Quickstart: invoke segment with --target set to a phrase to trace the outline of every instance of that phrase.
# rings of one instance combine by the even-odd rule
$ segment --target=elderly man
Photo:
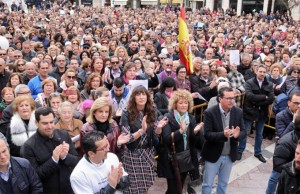
[[[57,67],[53,70],[52,74],[57,81],[58,86],[59,85],[61,80],[62,75],[65,73],[66,69],[66,57],[63,55],[58,55],[56,61],[56,65]]]
[[[24,59],[29,62],[29,61],[36,56],[36,52],[33,50],[31,50],[31,45],[29,41],[26,41],[22,43],[22,54]]]
[[[11,193],[34,194],[39,194],[43,193],[42,185],[38,176],[36,172],[29,162],[28,160],[22,158],[16,157],[10,157],[9,146],[4,135],[0,132],[0,193]]]
[[[28,83],[32,78],[36,76],[36,68],[37,66],[32,62],[27,62],[25,65],[25,72],[22,76],[22,79],[24,84],[28,84]]]

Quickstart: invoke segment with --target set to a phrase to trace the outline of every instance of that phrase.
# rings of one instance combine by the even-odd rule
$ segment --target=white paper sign
[[[143,86],[148,90],[148,80],[129,80],[129,84],[131,85],[130,88],[131,92],[135,87],[142,85]]]
[[[240,54],[239,50],[231,50],[229,51],[230,53],[230,64],[233,64],[240,65]]]

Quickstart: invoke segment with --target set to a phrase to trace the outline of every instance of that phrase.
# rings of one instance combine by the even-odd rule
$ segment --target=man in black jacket
[[[245,135],[244,130],[243,117],[242,110],[234,105],[235,95],[233,89],[228,87],[225,87],[220,89],[218,97],[220,103],[208,109],[204,113],[204,132],[205,142],[202,151],[201,155],[203,160],[205,160],[205,168],[202,186],[202,194],[210,194],[212,191],[212,187],[214,180],[215,176],[218,175],[218,180],[217,193],[226,193],[226,190],[230,175],[233,162],[236,162],[237,154],[238,138],[241,138]]]
[[[297,144],[297,146],[295,151],[294,160],[291,162],[285,165],[284,166],[281,174],[280,179],[277,190],[277,194],[289,194],[300,193],[300,141],[298,141]]]
[[[275,192],[276,186],[279,179],[280,174],[282,171],[282,167],[289,162],[291,162],[294,158],[294,153],[297,146],[297,143],[300,138],[300,116],[299,112],[294,114],[293,122],[291,122],[294,126],[294,130],[288,133],[281,138],[279,140],[275,148],[274,154],[273,157],[273,170],[270,177],[266,194],[270,194]]]
[[[5,137],[1,132],[0,134],[0,193],[11,193],[34,194],[39,194],[43,193],[42,185],[38,176],[36,172],[29,162],[28,160],[22,158],[16,157],[11,157],[9,151],[9,147]]]
[[[70,182],[70,177],[72,170],[76,165],[80,159],[70,138],[68,134],[65,130],[54,129],[54,119],[55,115],[51,108],[47,107],[40,107],[35,112],[36,124],[38,128],[36,133],[27,140],[21,149],[21,154],[24,158],[28,159],[34,168],[36,169],[37,173],[41,179],[43,185],[44,193],[73,193]]]
[[[256,121],[256,130],[254,150],[254,156],[258,158],[262,162],[266,162],[265,158],[261,155],[261,147],[263,136],[262,137],[265,122],[268,117],[269,105],[273,103],[274,95],[273,84],[266,79],[266,74],[267,70],[264,65],[258,65],[256,73],[256,77],[250,79],[246,82],[245,87],[245,101],[243,113],[244,121],[244,125],[246,130],[250,129],[253,122]],[[247,136],[240,141],[238,152],[238,160],[241,160],[242,154],[246,147]]]

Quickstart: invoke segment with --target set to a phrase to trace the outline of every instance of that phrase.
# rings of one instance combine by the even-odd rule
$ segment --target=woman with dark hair
[[[13,88],[14,90],[16,86],[20,84],[22,84],[22,78],[20,73],[12,72],[14,73],[11,73],[8,79],[8,81],[7,86]]]
[[[91,58],[90,55],[91,54],[87,51],[82,51],[79,56],[81,62],[84,58]]]
[[[149,60],[154,63],[155,67],[155,73],[161,73],[159,72],[163,71],[163,69],[161,65],[161,62],[158,56],[154,56]]]
[[[122,78],[125,84],[128,85],[130,80],[136,80],[136,67],[134,63],[133,62],[130,62],[126,63],[123,69],[123,74]]]
[[[120,123],[123,133],[129,135],[129,140],[126,144],[127,149],[125,149],[123,156],[123,165],[125,170],[129,175],[130,187],[122,193],[124,194],[139,193],[147,193],[149,188],[153,185],[155,177],[154,164],[154,147],[158,141],[158,137],[161,133],[162,127],[166,125],[167,121],[164,119],[159,122],[157,120],[159,113],[155,108],[148,91],[144,86],[136,86],[133,90],[128,102],[127,108],[123,111]]]
[[[185,67],[181,65],[177,67],[176,72],[176,76],[174,80],[175,80],[176,84],[176,88],[179,89],[185,89],[189,91],[191,91],[191,86],[190,81],[186,78],[187,74],[186,67]]]
[[[58,42],[62,44],[63,46],[64,44],[64,40],[62,34],[59,32],[57,33],[53,36],[53,40],[55,41],[55,44]]]
[[[92,71],[99,74],[101,76],[103,75],[105,70],[103,62],[103,59],[99,57],[97,57],[93,59],[92,62]]]
[[[123,33],[121,36],[119,41],[120,45],[118,46],[122,46],[127,47],[128,45],[128,40],[129,42],[128,38],[129,40],[128,35],[129,34]]]
[[[153,62],[146,61],[144,65],[144,67],[145,73],[143,73],[139,75],[137,75],[137,80],[148,80],[148,89],[155,89],[153,90],[157,89],[157,88],[159,84],[159,80],[157,75],[155,74],[154,69],[155,66]]]
[[[97,73],[93,73],[89,75],[86,82],[84,86],[84,90],[81,91],[81,96],[83,101],[87,99],[90,99],[91,91],[91,90],[95,90],[99,87],[102,86],[101,76]]]
[[[136,75],[140,75],[140,74],[144,73],[144,68],[142,60],[140,58],[136,58],[131,61],[135,64],[136,70]]]
[[[166,78],[165,78],[160,87],[160,90],[156,93],[154,97],[154,101],[158,110],[163,114],[167,113],[168,111],[169,100],[173,93],[176,89],[176,85],[175,81],[172,77],[168,77]]]
[[[280,89],[281,93],[286,93],[297,84],[297,81],[299,77],[299,68],[296,66],[292,66],[294,65],[290,66],[289,70],[288,70],[286,78]]]

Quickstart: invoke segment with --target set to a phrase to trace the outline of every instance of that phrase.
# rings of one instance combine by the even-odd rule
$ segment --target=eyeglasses
[[[180,71],[177,73],[186,73],[186,71]]]
[[[74,44],[78,45],[78,43],[76,42],[71,43]]]
[[[13,39],[10,37],[5,37],[8,39]]]
[[[5,56],[7,54],[5,53],[0,53],[0,56]]]
[[[300,102],[292,102],[294,105],[299,106],[300,104]]]
[[[162,60],[166,59],[167,58],[161,57],[159,58]]]
[[[89,47],[83,47],[83,49],[89,49]]]
[[[153,59],[153,61],[159,61],[159,59]]]
[[[89,66],[85,66],[84,68],[91,68],[91,65],[87,65]]]
[[[102,152],[100,151],[108,151],[109,147],[109,145],[108,143],[105,147],[98,149],[94,150],[97,152],[98,151]]]
[[[17,64],[17,66],[25,66],[25,64],[23,63],[21,64]]]
[[[294,71],[291,73],[295,73],[299,74],[299,71]]]
[[[68,79],[75,79],[77,77],[73,76],[67,76]]]
[[[50,36],[49,32],[48,34],[47,32],[46,36]]]
[[[57,60],[57,62],[65,62],[67,60]]]
[[[216,47],[212,47],[210,48],[217,49],[217,47]]]
[[[13,57],[17,58],[21,58],[23,56],[19,55],[16,55]]]
[[[101,50],[101,52],[109,52],[106,50]]]
[[[167,67],[172,67],[174,65],[172,64],[166,64]]]
[[[30,94],[30,91],[26,91],[24,92],[20,93],[22,92],[17,93],[17,95],[25,95]]]
[[[108,42],[103,42],[100,44],[108,44]]]
[[[113,62],[112,60],[111,64],[118,64],[120,62]]]

